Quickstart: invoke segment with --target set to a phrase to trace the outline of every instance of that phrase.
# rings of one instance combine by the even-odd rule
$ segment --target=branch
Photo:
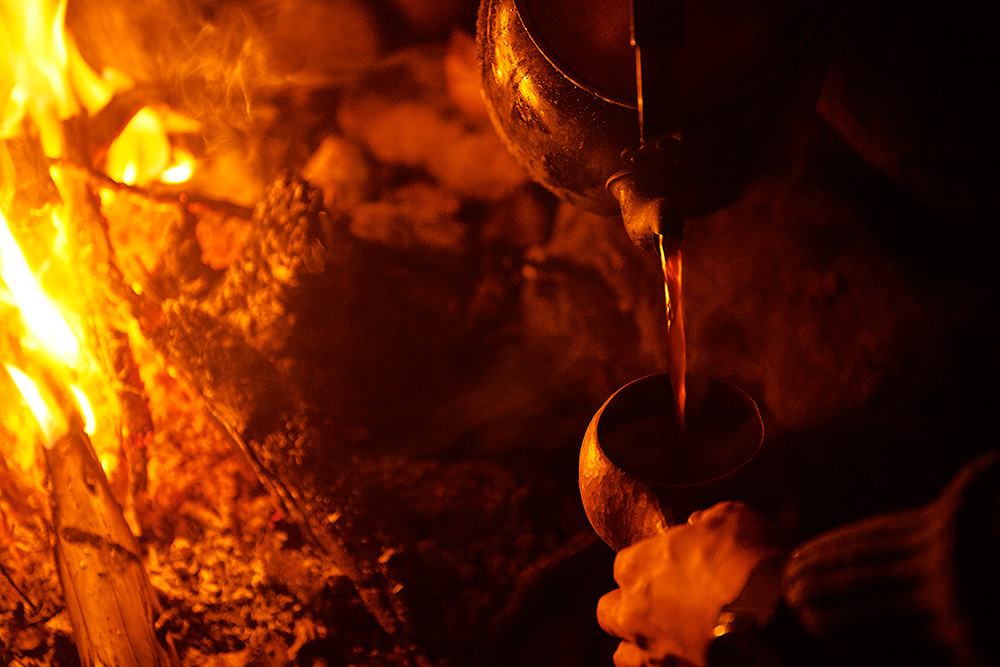
[[[225,201],[205,197],[187,192],[161,193],[151,192],[147,189],[122,183],[90,168],[66,159],[53,159],[52,164],[59,167],[73,177],[86,183],[93,189],[105,189],[120,194],[136,197],[148,202],[159,204],[174,205],[194,214],[207,212],[213,212],[246,220],[250,220],[253,214],[252,209]]]

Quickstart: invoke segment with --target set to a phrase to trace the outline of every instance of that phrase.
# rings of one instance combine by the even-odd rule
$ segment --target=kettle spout
[[[671,137],[632,151],[625,151],[621,157],[627,168],[612,175],[606,182],[606,188],[619,203],[624,224],[628,235],[638,247],[655,251],[658,246],[657,237],[664,237],[679,242],[683,235],[685,206],[682,200],[682,189],[679,185],[681,141]]]

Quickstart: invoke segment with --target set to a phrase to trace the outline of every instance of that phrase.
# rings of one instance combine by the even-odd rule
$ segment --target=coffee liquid
[[[673,379],[665,375],[655,375],[622,388],[615,400],[605,407],[597,433],[603,451],[614,464],[629,475],[654,483],[675,486],[702,484],[725,475],[753,457],[761,443],[761,425],[758,411],[750,398],[727,383],[699,376],[687,377],[686,426],[682,427],[670,409]]]
[[[686,370],[686,345],[683,321],[682,294],[682,260],[679,239],[667,239],[661,235],[657,235],[659,252],[664,282],[667,332],[666,338],[668,359],[668,367],[672,385],[673,407],[676,422],[684,431],[686,394],[685,380]]]

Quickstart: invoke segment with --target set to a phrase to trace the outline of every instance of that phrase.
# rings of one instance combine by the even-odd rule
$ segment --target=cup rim
[[[668,482],[652,478],[648,475],[625,466],[615,460],[601,444],[601,419],[615,400],[630,389],[634,390],[637,385],[642,384],[669,382],[670,373],[662,372],[651,374],[632,380],[621,387],[608,398],[598,414],[595,426],[595,443],[609,463],[623,474],[633,477],[652,487],[667,489],[685,489],[708,486],[733,475],[748,465],[762,450],[764,438],[764,423],[758,404],[748,393],[739,387],[723,379],[697,374],[686,374],[685,378],[688,383],[693,379],[697,382],[723,387],[731,394],[739,397],[752,411],[748,410],[748,420],[755,421],[759,428],[755,429],[755,445],[749,453],[738,465],[710,478],[692,482]]]

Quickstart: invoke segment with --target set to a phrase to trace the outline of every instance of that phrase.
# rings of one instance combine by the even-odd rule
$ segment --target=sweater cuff
[[[999,591],[997,567],[1000,552],[1000,457],[993,453],[966,467],[936,501],[923,508],[881,515],[847,525],[813,539],[795,551],[785,567],[783,589],[786,603],[794,610],[803,628],[845,658],[869,663],[985,665],[999,664],[986,624],[995,617]]]

